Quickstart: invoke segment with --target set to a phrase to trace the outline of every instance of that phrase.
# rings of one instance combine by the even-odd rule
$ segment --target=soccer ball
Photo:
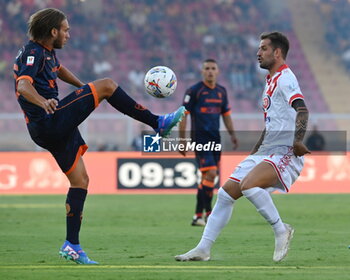
[[[165,66],[157,66],[152,68],[147,72],[145,76],[144,81],[145,88],[147,93],[155,97],[160,98],[164,98],[169,96],[173,94],[177,86],[177,81],[176,76],[173,71],[169,68]]]

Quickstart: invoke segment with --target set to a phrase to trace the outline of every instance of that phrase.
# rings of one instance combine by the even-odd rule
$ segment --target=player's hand
[[[58,105],[58,101],[56,99],[52,98],[53,99],[48,99],[44,101],[43,105],[43,109],[45,110],[47,114],[53,114],[55,111]]]
[[[233,145],[233,150],[236,150],[237,149],[239,144],[238,141],[238,140],[235,135],[231,135],[231,141]]]
[[[305,145],[301,142],[294,142],[293,145],[293,151],[296,157],[297,156],[303,156],[303,155],[311,153]]]
[[[185,148],[187,144],[187,142],[185,141],[180,141],[179,144],[180,145],[182,146],[182,144]],[[179,153],[183,155],[184,156],[186,156],[186,150],[184,149],[183,151],[179,150]]]

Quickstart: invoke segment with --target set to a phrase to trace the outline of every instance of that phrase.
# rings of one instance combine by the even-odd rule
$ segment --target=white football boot
[[[275,248],[273,257],[273,261],[278,262],[282,261],[286,256],[288,252],[289,246],[292,239],[293,238],[294,230],[289,224],[284,224],[286,229],[287,230],[283,233],[275,237]]]
[[[184,254],[175,256],[175,260],[178,261],[209,261],[210,259],[210,255],[209,253],[205,253],[203,250],[196,248],[193,249]]]

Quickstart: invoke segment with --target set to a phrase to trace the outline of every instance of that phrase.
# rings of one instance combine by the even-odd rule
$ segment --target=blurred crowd
[[[228,88],[232,102],[244,102],[245,107],[237,106],[237,110],[255,110],[261,90],[264,76],[257,65],[256,54],[260,32],[277,29],[281,31],[290,30],[290,22],[287,13],[271,16],[262,12],[268,8],[265,0],[197,0],[192,1],[180,0],[104,0],[100,1],[56,0],[0,0],[1,9],[0,14],[0,87],[4,88],[4,83],[12,83],[12,64],[17,51],[25,42],[26,23],[30,15],[37,10],[46,7],[57,7],[67,14],[71,29],[71,38],[64,51],[57,51],[62,64],[68,67],[85,82],[109,75],[139,100],[147,102],[147,97],[143,89],[143,78],[148,69],[156,65],[167,65],[177,73],[179,93],[170,98],[175,103],[180,103],[185,89],[200,79],[200,63],[207,58],[215,58],[219,63],[221,74],[219,82]],[[19,111],[11,91],[8,95],[10,101],[0,104],[0,111],[4,112]]]
[[[321,0],[321,10],[326,20],[325,24],[326,26],[326,40],[329,45],[330,49],[340,56],[346,67],[349,72],[350,70],[350,16],[350,1],[346,0]]]

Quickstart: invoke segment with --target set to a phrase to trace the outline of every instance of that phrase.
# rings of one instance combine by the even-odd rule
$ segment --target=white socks
[[[281,219],[277,209],[274,204],[272,199],[270,195],[266,190],[259,187],[255,187],[242,191],[243,195],[255,206],[257,210],[272,226],[276,236],[286,231],[284,224]]]
[[[196,248],[209,255],[213,244],[222,230],[230,220],[232,213],[235,200],[221,187],[218,192],[216,203],[211,214],[208,219],[207,223],[203,232],[202,237]],[[276,237],[286,231],[285,225],[284,225],[270,195],[266,190],[259,187],[255,187],[250,189],[242,191],[243,195],[255,206],[257,210],[271,225]]]
[[[200,249],[206,253],[210,253],[210,249],[218,236],[230,219],[232,214],[233,206],[235,200],[222,188],[220,188],[217,196],[217,200],[212,212],[209,217],[206,225],[201,239],[199,243],[196,248]]]

